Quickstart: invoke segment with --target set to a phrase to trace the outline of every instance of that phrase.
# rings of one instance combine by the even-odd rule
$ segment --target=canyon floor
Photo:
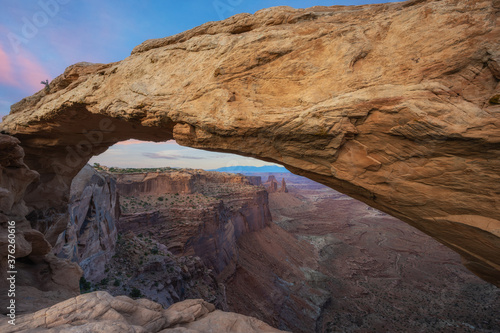
[[[499,332],[500,289],[481,280],[463,267],[458,255],[415,228],[349,197],[308,179],[288,173],[276,174],[247,174],[252,183],[259,177],[264,181],[271,175],[284,187],[279,189],[248,184],[245,177],[191,170],[165,172],[125,175],[118,183],[122,213],[118,226],[120,232],[114,257],[107,265],[107,277],[100,283],[85,286],[92,290],[106,290],[115,295],[145,296],[165,306],[189,298],[202,298],[223,309],[254,317],[280,329],[295,332]],[[281,182],[284,177],[287,191]]]
[[[289,193],[270,193],[269,199],[273,222],[301,240],[305,240],[314,245],[322,275],[317,281],[317,286],[328,291],[332,299],[324,306],[316,328],[316,332],[500,332],[500,290],[475,276],[462,266],[459,256],[441,244],[407,224],[351,198],[305,178],[286,173],[274,175],[277,179],[286,178]]]

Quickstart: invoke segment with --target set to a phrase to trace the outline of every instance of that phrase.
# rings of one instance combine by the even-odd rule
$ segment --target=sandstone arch
[[[114,143],[130,138],[158,141],[173,139],[183,145],[209,150],[236,153],[282,164],[292,171],[327,185],[411,224],[461,254],[467,267],[485,280],[500,286],[500,108],[498,104],[500,73],[499,0],[469,1],[421,1],[353,7],[316,7],[300,10],[283,7],[262,10],[253,15],[241,14],[220,22],[211,22],[176,36],[147,41],[135,48],[131,56],[117,63],[105,64],[80,63],[70,67],[44,90],[15,104],[0,128],[18,138],[26,152],[26,164],[41,174],[40,182],[30,187],[25,200],[36,212],[32,219],[49,222],[46,237],[51,243],[60,230],[57,216],[64,216],[68,185],[72,178],[91,156],[101,153]]]

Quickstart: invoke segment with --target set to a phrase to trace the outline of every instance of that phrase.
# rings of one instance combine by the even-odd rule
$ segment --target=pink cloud
[[[0,44],[0,84],[21,88],[28,93],[34,93],[44,87],[39,83],[43,80],[49,79],[50,75],[30,53],[24,52],[17,55],[8,54]]]
[[[0,46],[0,83],[3,84],[11,86],[20,86],[19,82],[15,80],[13,73],[13,70],[9,56],[7,54],[3,49],[1,45]]]
[[[16,63],[20,79],[25,87],[29,88],[30,91],[34,92],[38,91],[44,87],[39,83],[42,81],[50,78],[50,76],[46,70],[34,59],[32,58],[30,54],[25,55],[19,55],[16,60]]]
[[[178,145],[175,140],[170,140],[166,142],[157,142],[143,141],[134,139],[130,139],[130,140],[118,142],[116,145],[129,145],[142,144],[146,143],[149,144],[161,144]]]

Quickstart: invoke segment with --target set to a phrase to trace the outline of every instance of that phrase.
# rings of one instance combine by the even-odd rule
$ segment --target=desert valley
[[[464,270],[458,256],[444,246],[400,221],[320,184],[290,173],[250,173],[246,175],[178,169],[152,171],[114,168],[110,174],[108,167],[104,173],[116,179],[121,215],[117,223],[118,237],[116,253],[99,273],[90,271],[87,280],[91,281],[89,290],[105,290],[114,295],[128,295],[134,291],[167,307],[176,302],[189,298],[202,298],[221,309],[252,316],[280,329],[295,332],[353,332],[368,331],[417,332],[422,331],[495,332],[500,325],[500,319],[496,314],[500,306],[500,291]],[[85,238],[77,243],[89,244]]]
[[[496,0],[410,0],[402,2],[354,6],[272,7],[208,22],[175,35],[143,41],[123,60],[106,63],[76,62],[54,79],[41,81],[44,88],[10,106],[0,125],[0,332],[117,332],[188,333],[217,332],[237,333],[278,332],[500,332],[500,2]],[[63,9],[61,0],[46,0],[36,14]],[[263,168],[230,163],[236,155]],[[8,67],[10,57],[0,46],[0,61]],[[95,159],[107,156],[113,163],[96,163]]]

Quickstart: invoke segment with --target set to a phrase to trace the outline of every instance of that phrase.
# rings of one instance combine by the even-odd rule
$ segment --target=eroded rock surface
[[[39,174],[28,167],[23,161],[24,153],[17,139],[7,135],[0,134],[0,289],[4,292],[0,295],[1,313],[4,314],[8,312],[7,306],[10,300],[7,290],[11,290],[7,276],[12,276],[6,272],[16,270],[14,288],[17,314],[38,310],[78,294],[79,290],[78,281],[82,273],[81,269],[77,264],[56,257],[51,253],[52,247],[41,232],[33,228],[25,216],[30,213],[30,208],[25,204],[24,197],[26,189],[34,182],[39,181]],[[14,227],[15,247],[9,249],[8,245],[13,245],[9,240],[8,226]],[[14,269],[8,265],[7,259],[11,259],[16,258]]]
[[[282,178],[281,185],[281,187],[279,187],[278,182],[274,175],[270,175],[265,183],[263,183],[263,186],[265,186],[268,193],[274,193],[278,192],[283,193],[287,193],[288,191],[286,184],[285,178]]]
[[[34,332],[38,331],[51,332],[100,332],[113,333],[132,332],[137,333],[166,332],[207,332],[207,331],[244,333],[271,332],[282,332],[254,318],[216,310],[213,305],[199,299],[188,300],[174,304],[166,310],[159,304],[146,299],[134,300],[125,296],[114,297],[105,292],[100,291],[78,296],[31,314],[22,316],[17,319],[15,327],[9,324],[5,318],[0,318],[0,330],[5,333],[16,332]]]
[[[261,10],[253,15],[241,14],[220,22],[211,22],[175,36],[147,41],[135,48],[131,56],[117,63],[105,64],[78,63],[51,82],[49,91],[44,90],[15,104],[0,127],[17,137],[26,151],[26,164],[41,174],[41,183],[27,193],[26,202],[44,216],[43,207],[61,208],[67,205],[70,181],[91,156],[102,152],[116,142],[130,138],[159,141],[175,138],[182,145],[211,150],[237,153],[283,164],[291,171],[327,185],[411,224],[461,254],[466,267],[488,281],[500,286],[500,211],[499,207],[500,153],[500,105],[496,103],[500,89],[499,0],[463,1],[451,0],[435,1],[428,0],[352,7],[316,7],[298,10],[286,7]]]
[[[69,210],[69,221],[66,229],[59,236],[53,251],[59,258],[67,258],[74,262],[78,263],[84,272],[84,276],[87,280],[95,282],[100,281],[104,276],[105,266],[114,254],[117,232],[116,222],[120,214],[118,196],[116,189],[116,181],[111,177],[100,173],[87,164],[73,180],[71,186]]]
[[[217,282],[215,272],[205,265],[200,257],[193,256],[173,255],[166,246],[158,242],[153,238],[143,235],[137,236],[131,232],[119,235],[116,245],[116,254],[107,262],[105,272],[106,276],[97,283],[86,282],[83,286],[83,292],[99,290],[104,290],[115,296],[122,295],[131,295],[135,297],[145,297],[166,307],[170,306],[176,302],[188,299],[203,299],[208,302],[215,305],[217,309],[228,310],[224,287]]]
[[[243,234],[262,229],[271,224],[271,215],[268,204],[268,192],[262,187],[249,184],[255,182],[257,177],[250,178],[240,175],[184,169],[155,173],[119,173],[115,174],[123,208],[123,214],[118,225],[120,232],[134,231],[134,233],[148,235],[162,243],[175,255],[184,255],[199,256],[208,267],[219,273],[237,256],[237,241]]]

